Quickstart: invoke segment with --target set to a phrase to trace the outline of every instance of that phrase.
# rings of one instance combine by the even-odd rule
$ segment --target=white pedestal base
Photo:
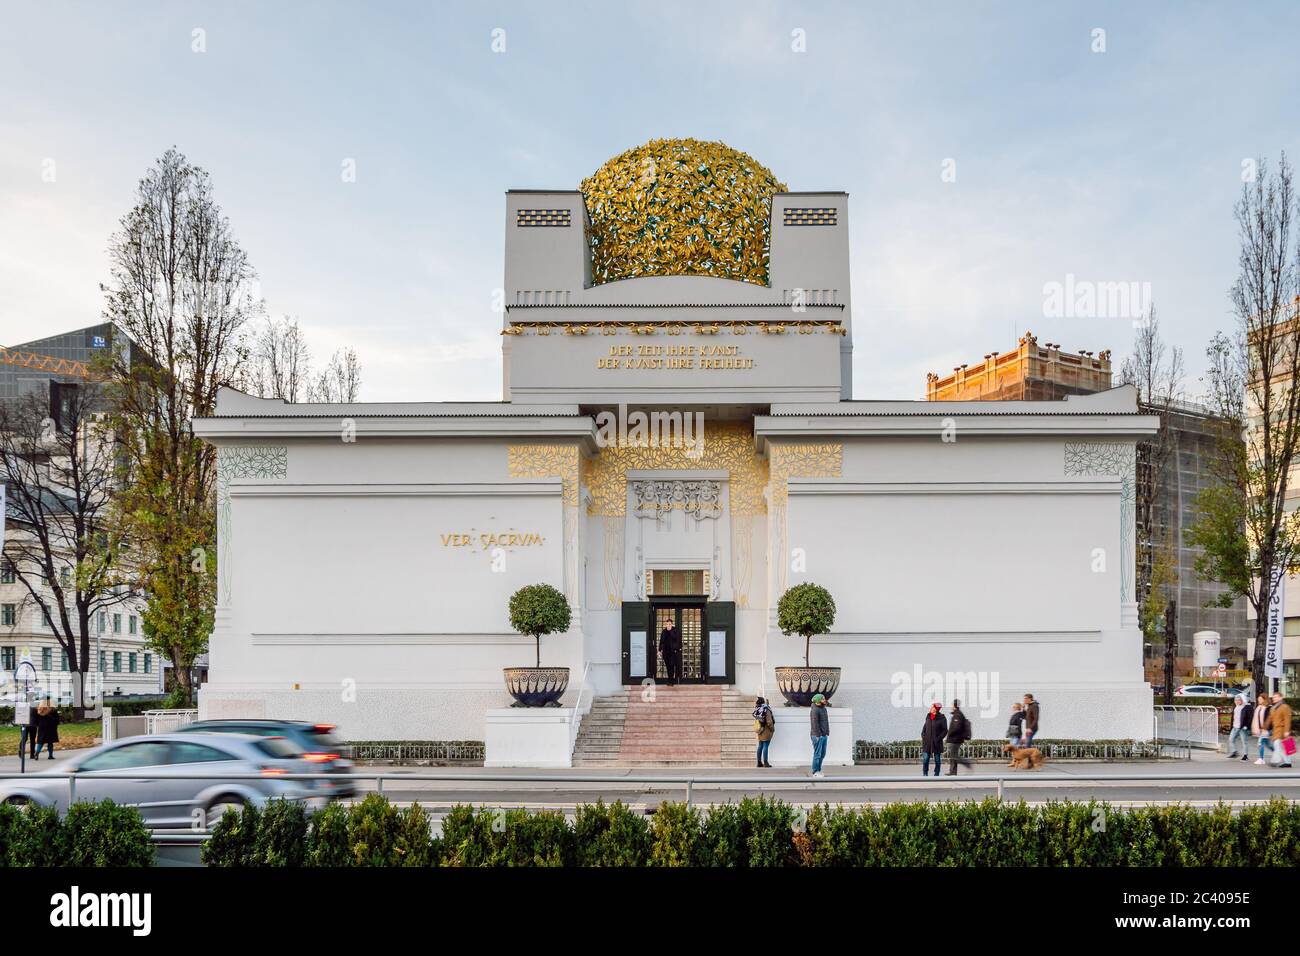
[[[775,733],[769,748],[769,762],[774,767],[801,767],[807,769],[811,767],[812,748],[809,729],[810,722],[809,709],[778,706],[772,708],[776,721]],[[830,734],[823,766],[853,766],[854,744],[852,708],[830,707],[827,711],[830,721]]]
[[[572,750],[574,739],[574,723],[581,718],[574,708],[492,708],[485,712],[485,767],[567,768],[572,766]]]

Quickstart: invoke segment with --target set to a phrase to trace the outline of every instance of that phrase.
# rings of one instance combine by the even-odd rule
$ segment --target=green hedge
[[[1101,803],[1051,802],[1036,806],[986,801],[894,803],[880,808],[818,806],[808,810],[763,797],[701,809],[667,802],[648,817],[618,802],[580,806],[571,822],[558,812],[454,807],[443,819],[441,838],[431,838],[428,815],[417,805],[399,810],[374,793],[353,807],[335,803],[309,818],[299,808],[273,802],[263,810],[248,807],[221,819],[202,856],[208,866],[683,867],[859,866],[1300,866],[1300,808],[1280,799],[1234,812],[1226,804],[1204,811],[1181,805],[1127,809]]]
[[[164,698],[154,698],[114,702],[112,698],[106,698],[105,705],[112,708],[113,716],[133,716],[141,714],[147,710],[162,709],[164,702]],[[13,706],[2,706],[0,710],[0,724],[7,725],[13,725],[14,711]],[[58,710],[62,721],[71,721],[76,719],[74,709],[70,706],[59,706]]]
[[[1163,746],[1150,742],[1127,740],[1081,740],[1038,738],[1032,744],[1050,759],[1125,760],[1151,760],[1170,756],[1168,743]],[[854,763],[913,761],[922,761],[921,746],[918,740],[881,742],[859,740],[855,742]],[[962,745],[962,756],[972,759],[996,759],[1006,761],[1007,757],[1002,748],[1007,741],[1000,738],[971,740]]]
[[[0,867],[147,867],[153,864],[154,854],[150,836],[137,810],[105,801],[99,803],[75,802],[62,820],[55,809],[28,805],[19,807],[0,803]]]

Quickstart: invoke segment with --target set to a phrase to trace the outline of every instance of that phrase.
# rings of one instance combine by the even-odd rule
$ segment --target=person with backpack
[[[761,697],[757,697],[755,704],[755,708],[753,712],[754,722],[754,728],[757,738],[756,767],[761,768],[771,768],[768,756],[770,742],[774,735],[775,727],[774,714],[767,701]]]
[[[1008,727],[1005,734],[1009,743],[1016,747],[1021,746],[1019,742],[1024,736],[1023,727],[1026,715],[1023,705],[1018,702],[1013,702]]]
[[[931,760],[933,760],[934,776],[940,776],[945,737],[947,733],[947,722],[940,703],[936,701],[932,705],[924,720],[921,736],[921,744],[923,759],[923,776],[928,776]]]
[[[948,729],[945,739],[945,744],[950,768],[946,775],[957,775],[957,767],[959,763],[969,768],[973,765],[971,760],[960,756],[960,749],[962,744],[971,739],[972,732],[970,723],[960,708],[960,700],[954,699],[951,710],[951,719],[948,724]]]

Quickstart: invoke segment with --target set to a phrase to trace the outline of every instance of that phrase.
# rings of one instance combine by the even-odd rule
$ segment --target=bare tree
[[[264,326],[258,334],[253,347],[248,375],[250,385],[255,394],[264,398],[278,398],[288,402],[296,402],[308,398],[309,390],[313,387],[310,365],[310,351],[301,328],[296,319],[285,318],[280,320],[268,317]]]
[[[6,541],[4,557],[27,594],[24,604],[41,613],[67,657],[69,671],[73,678],[73,703],[80,717],[86,706],[92,623],[100,611],[120,605],[133,595],[113,503],[117,474],[117,444],[96,409],[101,395],[94,382],[73,385],[51,382],[55,402],[43,391],[0,402],[0,479],[8,488],[9,507],[15,526]]]
[[[139,557],[138,584],[149,598],[142,618],[149,644],[170,659],[183,697],[189,697],[193,658],[206,650],[215,615],[215,449],[191,434],[190,419],[214,413],[218,389],[241,382],[247,357],[244,326],[264,311],[254,289],[255,274],[214,197],[208,174],[171,148],[138,184],[136,202],[110,241],[111,280],[105,287],[105,316],[150,357],[148,361],[132,361],[130,349],[114,349],[108,358],[112,415],[130,473],[122,498],[122,512]]]
[[[1168,474],[1168,467],[1177,454],[1177,430],[1171,427],[1171,414],[1183,390],[1184,368],[1181,349],[1165,343],[1154,303],[1148,313],[1137,326],[1132,353],[1122,362],[1119,379],[1122,384],[1131,384],[1137,389],[1139,407],[1160,419],[1157,433],[1137,445],[1137,478],[1135,500],[1137,539],[1137,592],[1140,604],[1140,623],[1146,639],[1154,644],[1158,632],[1164,629],[1169,605],[1177,596],[1179,546],[1176,516],[1159,513],[1159,504]],[[1177,634],[1165,634],[1165,642],[1177,642]],[[1166,680],[1166,698],[1173,693]]]
[[[361,382],[360,364],[355,351],[349,347],[335,351],[329,363],[316,379],[311,392],[311,401],[326,403],[349,403],[357,401]]]
[[[1240,235],[1239,272],[1229,295],[1237,328],[1216,336],[1207,351],[1209,400],[1224,422],[1221,486],[1205,489],[1198,498],[1200,517],[1187,537],[1204,550],[1196,565],[1202,574],[1229,586],[1219,603],[1226,607],[1238,595],[1245,595],[1256,614],[1252,672],[1257,687],[1263,687],[1269,605],[1281,574],[1296,573],[1300,548],[1300,519],[1287,499],[1293,464],[1300,445],[1300,276],[1300,251],[1292,235],[1292,217],[1300,213],[1293,187],[1293,171],[1284,153],[1274,174],[1261,159],[1255,181],[1245,185],[1235,211]]]

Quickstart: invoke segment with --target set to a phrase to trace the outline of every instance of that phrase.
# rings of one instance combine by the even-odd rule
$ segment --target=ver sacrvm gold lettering
[[[498,547],[521,547],[540,546],[544,544],[544,536],[534,532],[500,531],[498,532],[484,532],[477,535],[465,532],[450,532],[440,534],[442,547],[456,548],[461,547],[472,547],[477,543],[482,550]]]

